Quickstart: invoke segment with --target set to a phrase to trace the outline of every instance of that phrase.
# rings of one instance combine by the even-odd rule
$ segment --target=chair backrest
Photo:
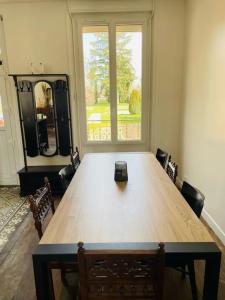
[[[158,148],[156,153],[156,157],[159,162],[164,169],[165,169],[167,164],[168,158],[168,153],[164,151],[159,148]]]
[[[37,189],[34,195],[29,195],[28,197],[28,201],[30,205],[30,208],[32,212],[35,223],[35,226],[38,232],[39,238],[41,238],[43,234],[42,230],[42,226],[43,222],[47,215],[50,209],[51,208],[53,215],[55,211],[54,204],[54,200],[53,200],[51,191],[50,184],[47,177],[45,179],[45,184],[42,188]]]
[[[150,250],[85,250],[81,241],[78,245],[78,260],[80,287],[79,295],[81,300],[114,299],[120,300],[125,299],[129,300],[140,299],[154,299],[161,300],[163,295],[163,288],[164,266],[165,257],[164,244],[160,243],[158,249]]]
[[[189,205],[198,217],[200,218],[201,214],[204,204],[205,197],[199,190],[195,188],[185,181],[184,180],[182,187],[181,192],[183,196]]]
[[[176,183],[176,180],[178,171],[178,167],[175,162],[173,162],[169,159],[167,166],[166,171],[168,175],[173,182],[174,183]]]
[[[74,168],[75,171],[75,173],[80,164],[80,157],[78,147],[76,147],[75,150],[76,151],[71,154],[71,162]]]
[[[63,184],[64,192],[65,192],[69,185],[75,173],[74,167],[72,165],[68,165],[64,167],[59,171],[59,175],[61,180],[62,186]]]

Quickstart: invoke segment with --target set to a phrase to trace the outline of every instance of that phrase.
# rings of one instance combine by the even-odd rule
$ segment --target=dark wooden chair
[[[45,181],[44,186],[36,190],[35,195],[28,195],[28,199],[35,223],[35,227],[37,230],[39,238],[41,239],[43,235],[42,224],[43,226],[44,221],[47,216],[50,209],[52,210],[52,214],[55,214],[54,200],[52,196],[50,184],[47,177],[43,180]],[[58,262],[48,263],[48,276],[50,288],[51,298],[53,300],[55,299],[54,294],[52,275],[51,270],[54,269],[61,269],[61,279],[64,285],[68,285],[65,275],[71,272],[77,272],[78,268],[77,263],[73,262],[64,262],[66,263]]]
[[[75,172],[77,171],[75,170],[77,170],[79,166],[81,161],[80,162],[80,157],[78,147],[76,147],[75,152],[74,151],[71,155],[71,162]]]
[[[164,169],[165,169],[168,161],[168,157],[169,157],[168,153],[159,148],[158,147],[156,154],[156,158]]]
[[[64,193],[67,189],[75,173],[74,167],[72,165],[68,165],[66,166],[59,171],[59,174],[61,181],[64,191]]]
[[[46,176],[44,180],[45,182],[44,186],[36,190],[35,194],[33,195],[29,195],[28,197],[28,201],[30,205],[31,212],[32,212],[35,223],[35,227],[38,233],[39,238],[41,238],[43,234],[42,230],[42,226],[45,219],[50,209],[51,209],[53,214],[54,214],[55,210],[54,205],[54,199],[53,201],[50,185],[47,177]]]
[[[78,255],[79,281],[79,300],[96,300],[100,299],[105,300],[115,299],[117,300],[152,299],[163,300],[163,288],[164,266],[165,257],[164,244],[160,243],[158,249],[150,250],[86,250],[82,242],[78,243]]]
[[[174,183],[176,183],[176,180],[178,171],[178,167],[175,162],[172,162],[170,158],[169,160],[166,168],[166,171],[168,175],[173,182]]]
[[[198,218],[200,218],[201,214],[204,204],[205,197],[199,190],[195,188],[185,181],[184,180],[182,187],[181,192],[183,196]]]

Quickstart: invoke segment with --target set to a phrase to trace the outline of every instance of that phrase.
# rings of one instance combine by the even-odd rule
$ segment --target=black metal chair
[[[59,174],[61,181],[64,191],[64,193],[67,189],[75,173],[75,171],[73,165],[68,165],[66,166],[59,171]]]
[[[71,162],[75,172],[77,171],[75,170],[77,170],[79,166],[81,161],[80,162],[80,157],[78,147],[76,147],[75,152],[74,151],[71,155]]]
[[[181,192],[183,196],[198,218],[200,218],[201,214],[204,204],[205,197],[199,190],[195,188],[185,181],[184,180],[182,187]]]
[[[156,154],[156,158],[164,169],[165,169],[168,161],[168,157],[169,157],[168,153],[159,148],[158,147]]]
[[[59,171],[59,175],[61,179],[62,184],[64,191],[64,193],[67,189],[72,179],[80,164],[80,158],[78,148],[77,146],[76,149],[71,155],[71,164],[68,165],[63,168]]]
[[[199,190],[195,188],[185,181],[184,180],[182,187],[181,192],[183,196],[198,218],[200,218],[201,214],[204,204],[205,197],[204,196]],[[194,261],[190,260],[187,264],[182,266],[176,267],[176,270],[180,271],[184,278],[186,274],[190,277],[190,281],[192,292],[192,296],[193,300],[197,300],[197,290],[195,276]]]

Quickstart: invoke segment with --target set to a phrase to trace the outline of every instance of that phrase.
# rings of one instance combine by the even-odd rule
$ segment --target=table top
[[[49,224],[48,225],[42,238],[39,244],[53,244],[76,243],[80,241],[87,243],[159,242],[211,242],[213,241],[205,227],[193,212],[180,193],[156,159],[152,153],[109,153],[87,154],[84,157],[78,169]],[[115,183],[114,176],[115,161],[122,160],[127,161],[128,173],[128,183]]]

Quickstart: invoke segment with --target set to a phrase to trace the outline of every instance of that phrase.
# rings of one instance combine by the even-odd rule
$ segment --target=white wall
[[[159,146],[168,151],[179,164],[180,125],[182,92],[183,68],[184,34],[184,21],[185,17],[184,4],[184,0],[157,0],[155,3],[155,10],[153,26],[153,58],[152,63],[153,67],[152,102],[151,146],[154,151]]]
[[[205,207],[205,211],[203,215],[219,236],[225,242],[225,212],[224,208],[225,202],[225,160],[224,156],[225,150],[225,0],[189,0],[187,8],[188,15],[186,33],[186,57],[184,93],[184,104],[183,111],[184,115],[183,132],[183,136],[181,147],[182,177],[199,188],[206,195]]]
[[[153,1],[149,0],[133,1],[135,0],[107,1],[98,0],[68,1],[26,1],[8,1],[0,0],[0,13],[4,19],[6,39],[6,44],[9,68],[9,73],[30,73],[30,62],[37,63],[42,62],[45,66],[45,72],[52,73],[69,73],[71,81],[71,94],[73,123],[74,143],[78,144],[79,141],[77,129],[77,124],[75,90],[73,62],[72,31],[70,20],[68,12],[68,7],[72,12],[83,11],[93,9],[103,11],[105,6],[107,11],[132,10],[151,10]],[[184,20],[184,0],[157,0],[155,6],[155,14],[153,20],[153,42],[152,79],[151,128],[151,149],[155,151],[158,146],[162,147],[173,154],[176,160],[178,159],[178,148],[180,113],[182,61]],[[15,92],[12,90],[14,97],[10,100],[13,102],[15,111],[15,118],[17,118],[17,135],[20,135],[19,129],[15,96]],[[42,157],[38,163],[47,163]],[[18,144],[21,150],[20,140]]]
[[[32,62],[36,65],[42,62],[45,68],[45,73],[69,73],[71,80],[73,77],[70,58],[70,51],[69,46],[72,40],[68,40],[71,35],[69,27],[70,23],[67,11],[67,5],[66,1],[45,1],[25,2],[16,1],[9,3],[0,4],[0,14],[3,16],[5,32],[8,63],[8,74],[22,74],[31,73],[30,63]],[[34,159],[28,158],[29,165],[36,164],[36,165],[47,164],[65,164],[69,162],[68,158],[58,157],[50,158],[38,157]],[[18,139],[18,149],[22,148],[15,91],[14,83],[11,78],[11,91],[13,98],[9,100],[14,108],[16,128]],[[23,160],[22,151],[20,151],[17,167],[19,170],[23,165]],[[74,124],[74,135],[75,143],[77,143],[77,138],[76,127]],[[75,112],[75,104],[72,100],[72,107]],[[73,92],[73,83],[71,83],[71,95]],[[73,122],[75,125],[75,118],[73,113]]]

